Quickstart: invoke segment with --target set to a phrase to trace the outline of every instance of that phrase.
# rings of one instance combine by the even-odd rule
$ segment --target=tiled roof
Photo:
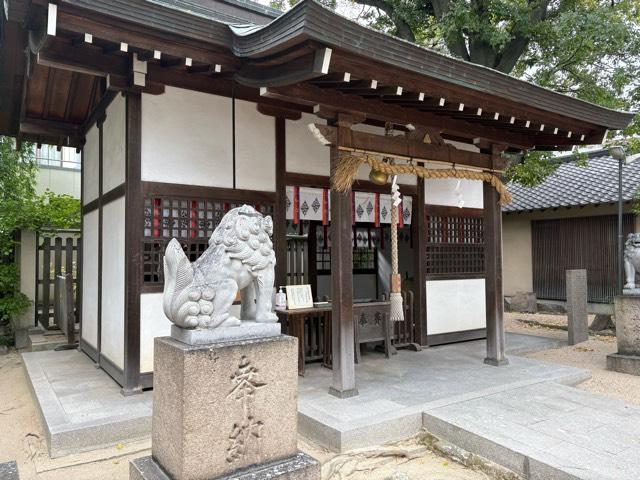
[[[618,202],[618,161],[609,156],[602,154],[589,158],[587,166],[581,167],[572,162],[562,163],[556,172],[536,187],[525,187],[513,183],[508,185],[508,189],[513,197],[513,202],[503,207],[503,212],[518,212],[563,207],[582,206]],[[636,159],[623,167],[623,201],[631,200],[640,183],[640,159]]]

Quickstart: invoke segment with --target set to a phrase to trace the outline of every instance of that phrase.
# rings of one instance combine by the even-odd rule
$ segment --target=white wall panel
[[[124,306],[125,292],[124,288],[125,280],[125,198],[122,197],[107,204],[103,207],[102,273],[102,309],[101,324],[102,328],[101,345],[102,353],[118,367],[123,368],[124,364]]]
[[[94,125],[87,133],[86,138],[86,142],[83,149],[82,163],[82,167],[84,171],[84,182],[83,203],[87,204],[97,198],[99,193],[99,129]]]
[[[275,118],[261,114],[257,110],[255,102],[236,101],[236,188],[263,191],[275,191]]]
[[[142,180],[183,184],[232,188],[232,151],[231,102],[229,98],[181,89],[167,87],[164,95],[157,96],[142,94]]]
[[[118,94],[108,108],[106,114],[106,119],[103,125],[103,193],[106,193],[125,182],[125,149],[126,127],[126,100],[122,95]]]
[[[292,172],[328,176],[330,167],[330,155],[329,148],[321,144],[312,134],[307,127],[309,123],[327,124],[325,120],[320,119],[314,115],[303,113],[301,119],[296,121],[286,120],[286,167],[288,172]]]
[[[483,188],[482,181],[468,180],[461,179],[460,184],[460,190],[461,196],[456,195],[457,179],[429,179],[425,181],[425,204],[449,206],[458,206],[460,198],[464,201],[463,208],[483,208]],[[479,149],[474,145],[447,140],[445,142],[461,150],[479,152]],[[437,168],[446,169],[451,168],[451,165],[436,163],[427,163],[427,168]]]
[[[166,336],[170,335],[171,323],[163,312],[162,301],[163,293],[154,293],[152,294],[142,294],[140,300],[140,343],[140,371],[143,373],[153,371],[154,338],[160,336]]]
[[[93,347],[97,348],[98,329],[97,316],[98,287],[98,211],[97,209],[84,216],[84,220],[82,240],[82,338]]]
[[[435,280],[426,282],[427,328],[427,334],[429,335],[485,328],[486,320],[485,279],[464,279],[462,280]]]

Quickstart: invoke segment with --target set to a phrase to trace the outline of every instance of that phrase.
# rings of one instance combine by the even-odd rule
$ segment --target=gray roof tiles
[[[519,212],[564,207],[583,206],[618,202],[618,162],[610,156],[606,155],[591,157],[585,167],[578,166],[573,162],[562,163],[556,172],[536,187],[525,187],[514,183],[508,184],[508,189],[513,197],[513,202],[503,207],[503,213]],[[623,167],[623,200],[627,201],[632,199],[640,183],[640,158]]]

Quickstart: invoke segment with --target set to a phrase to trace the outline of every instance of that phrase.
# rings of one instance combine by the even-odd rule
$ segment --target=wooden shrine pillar
[[[275,140],[276,170],[275,174],[276,182],[276,198],[273,219],[274,225],[273,244],[276,256],[275,279],[275,285],[276,289],[287,284],[287,259],[286,220],[286,128],[284,117],[275,117]]]
[[[330,196],[331,220],[330,228],[331,236],[332,321],[332,352],[333,378],[329,393],[340,398],[349,398],[358,394],[355,382],[354,343],[352,263],[353,248],[352,229],[351,190],[343,193],[332,189]],[[338,164],[340,156],[339,151],[336,145],[331,145],[330,150],[330,168],[332,177]],[[342,131],[348,127],[338,126],[338,146]]]
[[[415,333],[415,341],[422,346],[427,346],[427,325],[426,302],[426,223],[425,196],[425,180],[418,176],[417,183],[417,194],[413,204],[413,212],[412,221],[414,248],[415,287],[414,298],[415,325],[414,329]]]
[[[499,193],[488,182],[483,182],[484,219],[485,235],[485,262],[486,278],[485,282],[486,302],[486,338],[487,354],[484,363],[495,366],[508,365],[508,360],[505,355],[505,335],[503,317],[504,306],[502,278],[502,217]],[[502,163],[500,157],[501,149],[497,146],[491,146],[492,168],[499,168]]]

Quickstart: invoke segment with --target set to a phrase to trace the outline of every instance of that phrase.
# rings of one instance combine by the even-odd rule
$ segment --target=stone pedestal
[[[622,295],[615,298],[614,303],[618,352],[607,356],[607,368],[611,370],[634,375],[640,375],[640,296],[636,296]]]
[[[588,340],[588,324],[587,301],[587,272],[583,269],[577,270],[566,270],[566,306],[568,318],[568,345],[574,345]]]
[[[297,451],[297,338],[282,335],[265,338],[229,341],[204,345],[189,345],[169,337],[156,338],[154,356],[154,388],[152,430],[152,456],[131,462],[131,479],[209,480],[230,478],[315,480],[320,478],[320,467],[317,461]]]

